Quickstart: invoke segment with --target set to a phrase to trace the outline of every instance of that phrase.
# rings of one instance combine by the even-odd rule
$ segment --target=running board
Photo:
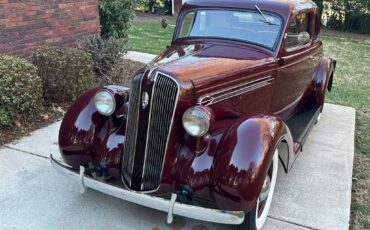
[[[294,116],[287,121],[287,124],[290,129],[293,139],[293,141],[299,144],[300,146],[300,150],[301,150],[312,128],[316,123],[317,119],[321,112],[321,108],[313,105],[307,104],[299,110]]]

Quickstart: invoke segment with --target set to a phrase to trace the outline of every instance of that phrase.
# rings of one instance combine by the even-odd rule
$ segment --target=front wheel
[[[240,225],[240,229],[245,230],[261,230],[267,218],[270,208],[272,200],[275,187],[278,169],[278,162],[279,160],[278,155],[278,151],[276,148],[273,158],[272,162],[267,174],[262,188],[260,194],[254,207],[250,212],[245,215],[244,222]]]

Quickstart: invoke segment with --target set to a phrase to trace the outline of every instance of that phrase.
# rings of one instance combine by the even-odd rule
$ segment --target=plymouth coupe
[[[311,0],[189,0],[184,4],[178,17],[171,44],[166,50],[133,76],[130,87],[111,85],[90,89],[76,100],[66,114],[61,126],[59,136],[59,147],[64,163],[58,162],[51,156],[52,165],[59,171],[76,180],[82,193],[88,187],[124,200],[167,212],[167,222],[171,223],[175,215],[216,223],[238,225],[243,229],[262,229],[271,206],[279,165],[287,174],[302,149],[311,129],[319,120],[324,104],[325,92],[331,90],[336,62],[323,54],[323,45],[320,39],[320,17],[316,6]],[[164,20],[161,24],[165,27],[169,24]]]

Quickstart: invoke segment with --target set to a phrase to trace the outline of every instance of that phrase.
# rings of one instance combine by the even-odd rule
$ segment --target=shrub
[[[25,114],[32,114],[32,112],[36,111],[42,103],[42,85],[40,77],[37,74],[37,68],[27,61],[19,58],[5,55],[0,55],[0,119],[2,124],[10,124],[9,117],[16,117]]]
[[[131,79],[131,72],[129,75],[127,72],[128,64],[126,61],[128,60],[121,60],[121,61],[116,63],[110,71],[108,72],[109,80],[108,84],[113,84],[125,86],[130,87]]]
[[[101,29],[101,33],[102,37],[106,38],[110,37],[119,38],[128,38],[128,32],[130,25],[130,20],[133,15],[132,8],[132,4],[131,0],[100,0],[99,4],[99,8]]]
[[[11,124],[11,121],[9,112],[4,109],[5,108],[0,108],[0,126],[6,126]]]
[[[39,50],[33,53],[32,58],[33,63],[38,67],[38,72],[41,77],[43,86],[43,96],[45,100],[58,102],[72,100],[89,88],[90,88],[97,82],[92,71],[92,63],[90,54],[81,50],[69,48],[70,49],[48,48],[50,49]]]
[[[149,0],[148,5],[149,9],[153,14],[155,10],[155,8],[164,8],[165,10],[166,11],[162,13],[169,14],[173,13],[172,12],[172,1],[168,0]]]
[[[79,42],[79,48],[82,49],[91,54],[93,62],[94,71],[102,83],[106,83],[110,84],[116,81],[117,75],[112,74],[112,70],[117,68],[117,66],[125,53],[127,53],[127,39],[123,38],[113,38],[103,39],[92,36],[93,37],[88,37],[83,40]]]

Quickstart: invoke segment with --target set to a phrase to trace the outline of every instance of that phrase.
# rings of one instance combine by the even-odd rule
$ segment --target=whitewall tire
[[[278,169],[279,159],[278,155],[278,151],[276,148],[269,171],[269,172],[266,176],[263,187],[255,206],[250,213],[246,213],[244,222],[240,226],[242,230],[261,230],[266,221],[271,205],[275,187],[276,183]]]

